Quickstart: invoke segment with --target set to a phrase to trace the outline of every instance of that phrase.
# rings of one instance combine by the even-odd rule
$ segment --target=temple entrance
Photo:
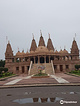
[[[63,69],[63,65],[60,65],[60,70],[62,73]]]
[[[23,65],[22,68],[22,74],[25,72],[24,67]]]
[[[44,57],[40,57],[40,63],[44,63]]]

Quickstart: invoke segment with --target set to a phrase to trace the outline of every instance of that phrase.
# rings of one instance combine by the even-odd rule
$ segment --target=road
[[[80,86],[55,86],[51,87],[32,87],[16,88],[8,88],[0,89],[0,106],[61,106],[60,101],[62,100],[65,101],[73,101],[76,103],[64,103],[62,106],[80,106]]]

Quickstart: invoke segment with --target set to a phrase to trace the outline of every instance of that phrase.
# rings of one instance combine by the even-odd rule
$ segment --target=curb
[[[12,85],[0,86],[0,89],[11,88],[18,88],[31,87],[48,87],[61,86],[80,86],[80,83],[69,83],[71,84],[67,83],[69,84],[34,84],[22,85]]]

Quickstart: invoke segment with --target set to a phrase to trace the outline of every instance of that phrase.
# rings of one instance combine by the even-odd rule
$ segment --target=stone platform
[[[16,85],[22,85],[35,84],[69,84],[74,83],[75,84],[80,83],[80,77],[73,76],[62,73],[58,73],[54,75],[50,75],[50,77],[46,78],[31,78],[31,76],[28,76],[25,74],[11,78],[8,79],[4,81],[0,81],[0,86]]]

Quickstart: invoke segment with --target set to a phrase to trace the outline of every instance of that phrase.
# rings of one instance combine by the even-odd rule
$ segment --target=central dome
[[[36,52],[45,51],[43,52],[48,52],[48,49],[44,46],[39,46],[36,50]]]

